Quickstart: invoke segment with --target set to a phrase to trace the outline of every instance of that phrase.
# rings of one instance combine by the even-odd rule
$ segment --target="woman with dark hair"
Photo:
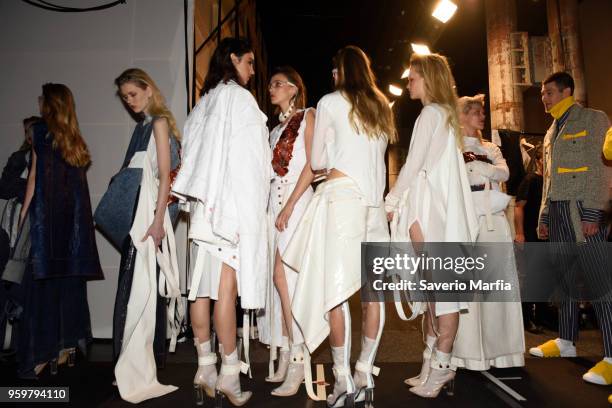
[[[239,294],[243,310],[264,308],[268,265],[268,242],[266,209],[269,197],[271,173],[271,154],[268,142],[267,118],[260,110],[254,97],[245,87],[254,73],[254,55],[250,45],[245,39],[225,38],[219,44],[212,56],[200,100],[188,117],[184,127],[183,150],[183,162],[172,189],[176,195],[190,203],[190,230],[191,248],[195,256],[191,277],[189,296],[191,321],[198,358],[198,370],[193,381],[198,401],[203,403],[203,393],[220,398],[226,396],[232,404],[239,406],[247,402],[253,393],[241,391],[239,373],[248,371],[248,336],[245,336],[245,352],[247,363],[239,361],[236,346],[236,320],[235,301]],[[216,356],[212,351],[210,336],[210,298],[216,300],[213,317],[215,329],[219,340],[222,362],[219,376],[215,368]],[[249,319],[245,318],[243,333],[249,333]]]
[[[329,334],[333,357],[335,382],[332,394],[327,397],[327,404],[334,407],[353,406],[355,401],[372,402],[374,383],[372,375],[375,370],[373,366],[384,323],[384,302],[362,302],[363,317],[361,349],[354,377],[351,376],[350,362],[351,328],[348,298],[361,288],[361,242],[366,241],[389,242],[389,232],[383,205],[383,192],[385,188],[385,153],[388,142],[394,142],[397,138],[393,115],[386,97],[377,87],[369,58],[360,48],[349,46],[339,50],[334,59],[333,75],[336,91],[325,96],[318,102],[311,157],[312,170],[328,169],[327,181],[318,187],[283,257],[284,262],[299,273],[292,305],[293,316],[302,330],[307,349],[312,353]],[[308,370],[306,370],[306,384],[309,395],[314,396]],[[309,360],[308,353],[304,353],[307,365]]]
[[[138,172],[139,176],[130,179],[134,202],[116,204],[130,211],[131,221],[129,233],[120,244],[121,259],[113,319],[113,355],[115,362],[115,378],[120,395],[124,400],[135,403],[174,391],[176,387],[160,384],[157,380],[156,365],[163,366],[166,352],[166,330],[169,321],[172,329],[170,351],[174,351],[178,329],[174,322],[175,315],[168,316],[167,310],[182,312],[177,300],[180,295],[173,226],[178,214],[178,204],[169,200],[171,174],[179,165],[180,136],[173,113],[167,108],[162,93],[152,78],[143,69],[129,68],[122,73],[114,80],[118,95],[139,121],[133,132],[120,175],[130,170]],[[165,298],[170,298],[168,306]]]
[[[65,85],[48,83],[43,86],[43,95],[38,99],[43,121],[35,124],[33,132],[31,166],[23,205],[20,216],[20,224],[29,216],[31,241],[31,265],[26,270],[21,284],[24,292],[23,312],[19,324],[19,342],[18,347],[19,375],[27,377],[39,374],[47,363],[51,361],[51,373],[56,372],[58,363],[69,359],[69,363],[74,363],[75,350],[78,346],[84,353],[87,342],[91,339],[90,319],[87,298],[87,280],[103,279],[96,245],[86,173],[86,169],[90,163],[90,155],[79,128],[72,93]]]
[[[273,150],[272,166],[274,170],[270,194],[269,207],[271,247],[274,260],[270,285],[274,282],[274,287],[268,290],[265,313],[258,320],[260,339],[263,343],[270,345],[270,372],[267,382],[284,382],[281,386],[273,390],[272,394],[278,396],[290,396],[296,393],[304,379],[303,358],[303,336],[291,313],[291,303],[297,279],[295,271],[284,267],[281,259],[313,193],[310,185],[314,178],[310,163],[310,155],[315,118],[314,109],[306,108],[306,90],[300,75],[291,67],[275,68],[269,84],[270,100],[277,108],[280,123],[271,131],[270,144]],[[277,372],[273,372],[273,362],[277,357],[277,346],[281,346]]]

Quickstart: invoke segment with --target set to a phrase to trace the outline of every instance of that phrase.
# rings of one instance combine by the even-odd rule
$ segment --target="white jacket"
[[[237,245],[239,253],[239,267],[237,275],[242,307],[246,309],[262,308],[265,304],[266,274],[268,268],[266,211],[270,187],[271,172],[270,167],[271,153],[268,141],[267,117],[261,112],[252,94],[233,80],[226,84],[222,82],[203,96],[188,117],[184,127],[182,164],[172,189],[178,197],[201,201],[206,209],[206,217],[215,235]]]

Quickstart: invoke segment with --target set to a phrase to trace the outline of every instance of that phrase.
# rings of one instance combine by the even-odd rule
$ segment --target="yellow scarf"
[[[565,98],[552,107],[548,112],[554,119],[558,119],[562,117],[569,108],[575,104],[574,96],[570,96]]]

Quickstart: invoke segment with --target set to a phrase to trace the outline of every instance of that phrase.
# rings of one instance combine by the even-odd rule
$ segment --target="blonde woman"
[[[373,399],[373,365],[384,323],[384,302],[362,302],[363,314],[361,352],[356,366],[355,377],[351,377],[350,361],[351,329],[348,298],[361,288],[360,248],[362,241],[388,242],[389,234],[383,206],[383,192],[385,188],[385,153],[388,142],[394,142],[397,137],[393,115],[386,98],[377,87],[369,59],[360,48],[349,46],[339,50],[334,59],[333,75],[336,91],[325,96],[318,102],[311,158],[312,170],[328,169],[327,181],[318,187],[283,257],[284,262],[299,273],[291,310],[303,333],[307,349],[312,353],[329,334],[332,351],[335,381],[332,394],[327,397],[327,404],[332,407],[351,406],[357,401]],[[312,387],[307,377],[305,386]]]
[[[172,224],[177,212],[176,204],[168,205],[172,170],[178,168],[180,135],[173,115],[166,106],[161,92],[151,77],[141,69],[133,68],[125,71],[115,79],[118,94],[126,106],[140,120],[134,129],[122,168],[142,168],[142,176],[133,182],[140,183],[137,203],[130,203],[134,209],[130,233],[122,244],[119,275],[113,322],[113,350],[116,363],[115,372],[116,382],[123,399],[135,403],[173,391],[175,387],[162,385],[157,382],[155,366],[164,364],[168,320],[166,316],[166,299],[158,294],[167,288],[158,288],[158,275],[162,274],[170,291],[178,287],[175,267],[173,276],[165,267],[160,273],[156,260],[158,251],[175,266],[176,257]]]
[[[39,104],[42,121],[33,124],[31,162],[19,223],[31,240],[30,260],[21,280],[23,308],[18,327],[17,359],[19,377],[34,378],[49,364],[51,373],[56,374],[58,364],[68,361],[69,365],[74,364],[77,347],[84,353],[92,335],[87,297],[87,280],[103,279],[96,245],[86,171],[91,161],[90,154],[79,128],[73,95],[69,88],[62,84],[46,83],[42,88]]]
[[[510,197],[501,191],[500,183],[505,182],[509,176],[509,169],[499,148],[494,144],[483,139],[482,134],[485,119],[484,94],[471,97],[466,96],[459,99],[458,107],[460,122],[463,129],[463,154],[467,169],[475,208],[479,223],[479,232],[477,242],[488,243],[505,243],[489,248],[497,254],[496,261],[504,267],[495,271],[503,280],[513,283],[513,287],[518,288],[517,269],[512,244],[512,235],[505,213]],[[452,362],[459,367],[464,367],[471,370],[487,370],[492,366],[500,368],[523,366],[525,348],[521,304],[517,302],[472,302],[468,304],[469,313],[461,314],[457,336],[454,346]]]
[[[445,57],[437,54],[423,56],[412,54],[408,84],[411,99],[419,99],[424,106],[414,126],[408,155],[395,184],[386,197],[386,209],[390,220],[398,216],[398,208],[402,208],[402,217],[408,217],[400,224],[409,226],[406,235],[416,249],[425,242],[475,242],[478,226],[473,207],[469,183],[461,151],[463,137],[457,112],[457,99],[453,75]],[[435,398],[444,385],[454,380],[455,368],[451,363],[451,354],[459,321],[459,312],[467,306],[464,302],[429,302],[423,318],[425,328],[426,348],[423,354],[423,366],[419,375],[405,381],[411,388],[411,392],[426,398]]]
[[[260,339],[263,343],[270,345],[270,374],[266,381],[283,383],[271,392],[276,396],[290,396],[296,394],[304,378],[303,355],[303,337],[300,329],[291,314],[291,302],[297,280],[297,273],[289,268],[285,268],[281,259],[313,194],[311,184],[314,178],[310,163],[310,158],[315,118],[314,109],[306,108],[306,89],[300,74],[291,67],[285,66],[274,69],[269,84],[270,101],[279,111],[279,124],[271,131],[270,142],[273,153],[272,162],[273,176],[268,207],[270,222],[271,250],[274,258],[272,278],[269,285],[275,285],[267,293],[265,314],[258,319]],[[272,372],[273,362],[278,357],[279,362],[276,372]],[[277,357],[277,349],[280,345],[280,355]]]

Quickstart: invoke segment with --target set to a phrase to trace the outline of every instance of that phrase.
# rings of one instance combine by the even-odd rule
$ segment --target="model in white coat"
[[[479,232],[477,242],[488,243],[507,243],[493,248],[499,258],[495,262],[505,270],[497,271],[504,280],[513,283],[513,287],[518,288],[517,268],[512,245],[512,234],[504,212],[511,197],[501,191],[500,183],[505,182],[509,176],[509,169],[499,148],[493,143],[483,140],[482,135],[485,121],[484,104],[484,94],[471,97],[463,97],[459,99],[459,116],[463,131],[464,155],[474,203],[479,222]],[[460,367],[464,367],[471,370],[487,370],[492,366],[500,368],[524,366],[524,354],[525,350],[521,302],[470,302],[468,306],[469,312],[460,315],[458,332],[453,349],[452,363]]]
[[[273,279],[270,279],[265,311],[258,318],[258,327],[261,342],[270,345],[270,375],[265,379],[269,382],[282,382],[283,384],[273,390],[272,394],[278,396],[288,396],[296,394],[304,378],[303,351],[303,336],[291,313],[291,304],[297,281],[297,273],[284,266],[281,259],[294,232],[313,194],[312,183],[314,176],[310,163],[310,156],[315,118],[315,109],[305,109],[306,99],[306,90],[299,73],[289,66],[274,69],[269,85],[270,100],[279,112],[279,124],[271,131],[270,142],[273,153],[272,163],[273,175],[268,209],[271,253],[273,260],[271,267]],[[275,373],[273,362],[278,358],[278,367]],[[280,356],[277,355],[277,349],[280,345]]]
[[[362,346],[354,377],[351,377],[350,362],[351,329],[348,300],[362,285],[360,255],[362,241],[388,242],[389,234],[383,206],[383,194],[386,174],[384,156],[388,142],[396,139],[393,114],[383,93],[377,88],[368,57],[360,48],[349,46],[340,50],[335,57],[333,75],[337,91],[323,96],[317,107],[311,162],[313,170],[328,169],[327,181],[318,187],[283,257],[283,261],[299,273],[291,311],[303,333],[306,347],[313,352],[329,334],[334,365],[333,369],[335,380],[333,392],[326,398],[329,406],[352,406],[356,400],[372,400],[374,384],[372,376],[374,369],[373,365],[384,322],[384,302],[363,302]]]
[[[198,370],[193,383],[202,403],[202,390],[210,396],[227,397],[232,404],[239,406],[247,402],[253,393],[240,391],[239,373],[248,371],[248,365],[239,361],[236,348],[236,297],[240,295],[242,309],[264,308],[268,261],[266,209],[269,195],[271,154],[268,142],[267,118],[260,110],[254,97],[245,87],[254,72],[254,56],[251,46],[245,39],[227,38],[220,42],[211,59],[200,100],[189,116],[184,126],[183,162],[173,187],[173,193],[191,202],[191,219],[189,236],[195,248],[195,257],[189,294],[191,318],[198,358]],[[220,344],[222,363],[218,377],[215,365],[216,355],[212,353],[210,339],[210,298],[216,300],[214,311],[214,325]]]
[[[389,219],[408,217],[399,223],[407,226],[408,232],[402,232],[402,240],[409,240],[417,251],[424,242],[474,242],[478,231],[477,219],[474,211],[469,183],[461,151],[462,137],[457,111],[457,98],[452,73],[445,57],[435,54],[421,56],[414,54],[411,59],[408,87],[411,99],[419,99],[424,106],[415,124],[407,158],[393,187],[387,196],[385,204]],[[412,387],[410,391],[420,396],[429,398],[436,397],[445,384],[453,381],[456,369],[451,363],[451,354],[459,320],[459,311],[468,306],[463,302],[428,302],[424,317],[426,341],[427,347],[423,354],[423,366],[419,376],[405,380]]]

